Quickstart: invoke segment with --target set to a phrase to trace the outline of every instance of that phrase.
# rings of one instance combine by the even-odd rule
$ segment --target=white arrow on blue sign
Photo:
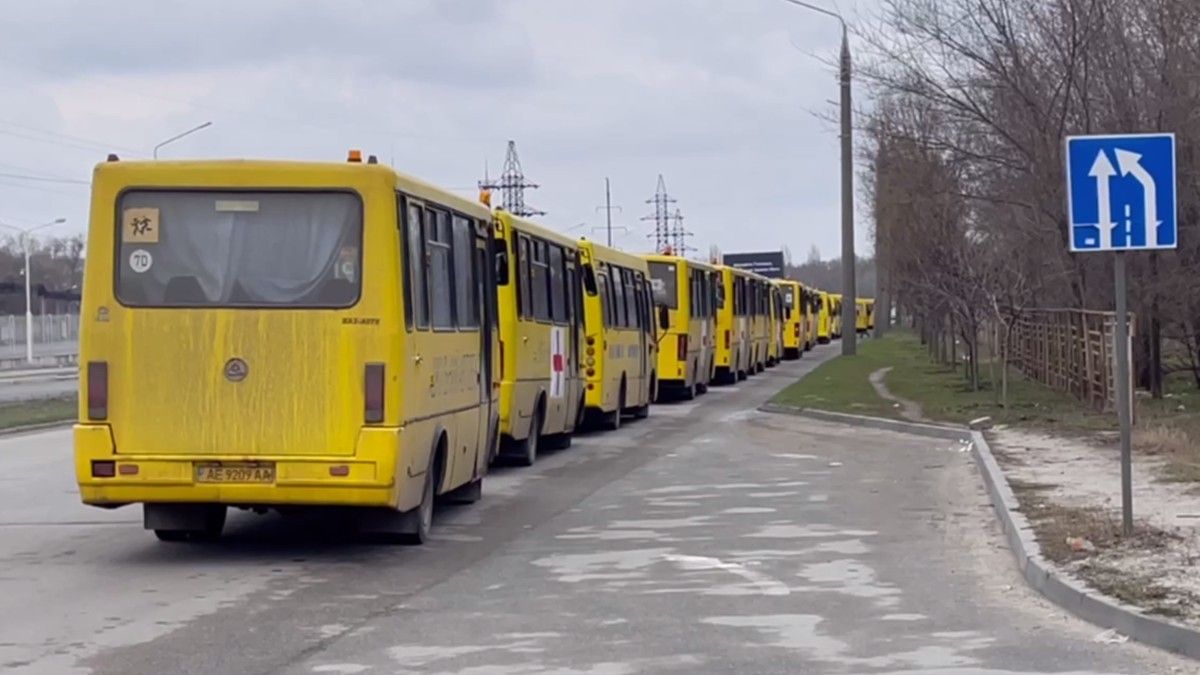
[[[1070,223],[1069,244],[1072,252],[1171,249],[1177,245],[1175,135],[1166,133],[1068,137],[1066,143],[1068,206]]]

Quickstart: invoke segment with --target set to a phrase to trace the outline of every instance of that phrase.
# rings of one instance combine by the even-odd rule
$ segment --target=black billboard
[[[784,255],[782,251],[773,252],[737,253],[723,254],[723,263],[729,266],[753,272],[769,278],[784,278]]]

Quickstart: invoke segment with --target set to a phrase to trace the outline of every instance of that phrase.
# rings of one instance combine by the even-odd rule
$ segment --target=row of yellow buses
[[[692,398],[715,382],[735,382],[810,348],[833,330],[831,296],[794,282],[770,280],[748,271],[669,256],[638,256],[563,235],[541,225],[440,189],[352,152],[347,163],[252,161],[123,162],[113,156],[95,169],[83,295],[79,416],[74,429],[75,471],[83,503],[105,508],[142,503],[144,526],[166,542],[218,538],[229,507],[292,514],[314,506],[349,514],[357,530],[416,545],[430,538],[436,500],[476,502],[489,466],[500,457],[524,466],[536,462],[541,447],[566,447],[582,424],[616,430],[626,418],[645,418],[661,392]]]
[[[658,341],[647,260],[569,237],[409,177],[353,152],[346,164],[254,161],[122,162],[113,156],[95,170],[85,279],[79,421],[75,428],[75,469],[83,502],[106,508],[141,502],[145,527],[167,542],[219,537],[229,506],[291,512],[307,506],[351,507],[358,529],[417,544],[429,538],[435,500],[477,501],[488,465],[500,455],[531,465],[542,443],[563,448],[585,418],[615,429],[625,415],[645,418],[657,389]]]

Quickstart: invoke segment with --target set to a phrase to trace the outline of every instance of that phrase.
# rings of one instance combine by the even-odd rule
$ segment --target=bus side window
[[[626,289],[628,294],[627,303],[630,313],[629,322],[630,328],[641,328],[640,315],[641,309],[638,295],[639,296],[642,286],[641,276],[631,271],[627,271]]]
[[[632,328],[636,327],[636,307],[632,273],[627,269],[622,268],[620,272],[622,279],[622,290],[624,295],[625,315],[625,320],[623,325],[627,328]]]
[[[433,329],[455,329],[454,302],[451,245],[450,218],[447,212],[426,208],[426,255],[429,272],[427,276],[430,318]]]
[[[563,250],[560,246],[551,244],[549,248],[550,312],[550,319],[555,323],[564,324],[568,321],[567,294],[565,289],[566,275],[564,269]]]
[[[550,289],[549,268],[547,261],[546,242],[532,238],[531,243],[532,250],[531,263],[532,274],[531,279],[531,290],[534,318],[539,321],[550,321],[550,302],[549,293]]]
[[[476,271],[473,261],[475,246],[473,222],[457,214],[452,216],[453,253],[457,319],[457,326],[461,329],[476,329],[481,325],[475,279]]]
[[[530,249],[528,236],[519,233],[518,237],[516,277],[518,290],[518,314],[521,319],[529,318],[532,312],[532,308],[530,292],[531,285],[530,266]]]
[[[605,268],[602,265],[599,270],[594,272],[594,277],[597,283],[597,293],[600,299],[602,311],[602,321],[604,327],[611,327],[611,300],[608,287],[608,280]]]
[[[428,300],[426,292],[426,259],[424,247],[424,236],[422,224],[424,211],[420,205],[410,203],[407,208],[407,217],[405,225],[405,235],[407,258],[407,276],[406,293],[410,328],[424,329],[428,328]]]

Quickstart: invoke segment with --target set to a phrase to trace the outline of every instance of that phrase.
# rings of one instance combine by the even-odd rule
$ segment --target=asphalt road
[[[69,432],[57,431],[0,439],[0,671],[18,673],[548,673],[600,675],[634,673],[931,673],[973,675],[1197,672],[1197,664],[1132,644],[1097,644],[1098,629],[1068,617],[1024,588],[994,523],[969,455],[948,443],[759,413],[753,408],[815,362],[807,357],[735,387],[718,389],[695,402],[655,407],[650,418],[613,433],[587,436],[529,469],[501,469],[487,479],[483,503],[439,510],[437,540],[422,548],[394,548],[346,540],[312,522],[238,513],[231,519],[226,540],[215,544],[162,544],[140,529],[140,511],[88,509],[78,504],[71,471]]]

